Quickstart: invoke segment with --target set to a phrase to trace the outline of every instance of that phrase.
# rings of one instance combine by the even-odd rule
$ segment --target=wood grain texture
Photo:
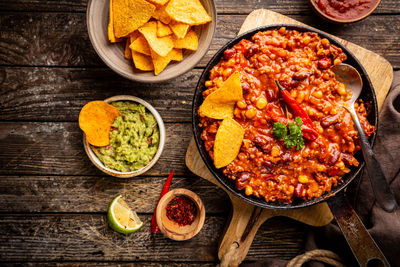
[[[165,122],[191,122],[191,104],[196,83],[203,70],[196,69],[170,81],[159,84],[151,84],[137,83],[127,80],[106,68],[60,68],[0,67],[0,103],[1,109],[0,120],[14,121],[18,120],[31,121],[66,121],[77,122],[80,110],[88,102],[94,100],[102,100],[115,95],[123,94],[132,95],[144,99],[154,106],[160,114]]]
[[[106,176],[91,163],[84,151],[82,140],[82,132],[79,128],[77,122],[73,123],[36,123],[38,122],[26,123],[23,122],[17,123],[0,122],[0,167],[1,165],[0,174],[9,175],[79,175],[89,175]],[[145,174],[151,176],[167,176],[173,168],[177,176],[191,173],[186,168],[184,162],[185,151],[191,137],[191,124],[187,123],[182,124],[166,123],[166,142],[163,153],[157,163]]]
[[[174,242],[160,234],[153,238],[150,232],[150,225],[151,215],[139,214],[145,225],[140,231],[130,235],[122,235],[110,229],[107,225],[105,214],[49,214],[29,215],[3,214],[0,218],[0,261],[151,261],[200,261],[205,262],[215,261],[217,257],[217,247],[219,235],[225,222],[225,218],[213,216],[207,217],[202,231],[192,239],[184,242]],[[301,247],[301,241],[304,237],[304,228],[300,225],[289,220],[276,218],[263,225],[249,254],[248,259],[253,260],[269,257],[276,257],[288,259],[298,254]]]
[[[152,213],[154,209],[165,181],[167,177],[138,177],[130,179],[120,179],[108,176],[1,176],[0,181],[0,212],[30,213],[47,212],[80,213],[78,212],[106,212],[113,198],[121,193],[127,201],[136,212],[145,213]],[[174,177],[172,181],[171,190],[175,188],[187,188],[198,194],[204,203],[207,214],[222,214],[227,213],[227,209],[230,205],[228,197],[220,188],[202,179],[195,177]]]
[[[19,12],[17,13],[4,13],[0,18],[0,64],[5,65],[48,66],[105,66],[92,47],[87,33],[85,13],[31,13]],[[395,68],[400,68],[400,59],[397,54],[400,49],[400,32],[399,15],[371,16],[361,23],[341,26],[325,23],[321,23],[321,19],[313,15],[290,15],[290,17],[364,47],[373,51],[388,59]],[[204,67],[220,47],[236,35],[247,15],[219,15],[216,33],[209,51],[197,66]]]
[[[219,0],[215,2],[218,13],[222,14],[227,13],[234,13],[247,14],[256,9],[264,8],[268,8],[269,10],[281,12],[283,14],[290,14],[302,12],[313,13],[307,1],[301,0],[275,0],[253,1],[247,0],[243,1],[239,0]],[[86,10],[87,0],[63,0],[59,1],[43,0],[44,1],[36,0],[16,0],[12,1],[4,0],[0,0],[0,10],[15,11],[42,11],[75,12],[85,12]],[[389,0],[387,1],[382,1],[378,8],[373,14],[400,13],[400,7],[397,0]]]

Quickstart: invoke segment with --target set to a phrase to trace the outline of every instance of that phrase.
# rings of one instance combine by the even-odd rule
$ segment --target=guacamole
[[[122,101],[110,103],[120,110],[121,116],[117,117],[112,125],[110,133],[110,145],[103,147],[94,147],[94,151],[98,158],[107,167],[122,172],[126,172],[138,170],[144,167],[152,160],[158,149],[160,134],[156,119],[143,105],[137,103]]]

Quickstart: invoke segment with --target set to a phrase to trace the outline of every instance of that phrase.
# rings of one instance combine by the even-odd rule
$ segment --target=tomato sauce
[[[315,2],[319,8],[322,12],[330,17],[340,20],[347,20],[356,19],[361,17],[369,12],[376,4],[378,0],[315,0]]]

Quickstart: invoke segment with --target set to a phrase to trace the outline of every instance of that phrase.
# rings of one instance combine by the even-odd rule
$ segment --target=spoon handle
[[[390,212],[395,211],[398,207],[396,200],[392,191],[388,183],[380,165],[370,145],[353,107],[352,107],[350,112],[353,118],[354,123],[359,135],[363,155],[368,173],[376,199],[378,203],[385,211]]]

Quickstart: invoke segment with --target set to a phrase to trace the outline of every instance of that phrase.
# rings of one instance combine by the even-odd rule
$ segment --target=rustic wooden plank
[[[120,179],[112,177],[86,176],[1,176],[0,180],[0,212],[14,213],[31,212],[106,212],[111,201],[117,194],[122,194],[132,208],[141,213],[153,213],[156,204],[166,177],[138,177],[130,179]],[[171,189],[178,188],[187,188],[197,193],[204,203],[207,214],[225,213],[229,211],[230,202],[228,197],[223,190],[203,179],[196,177],[174,177],[172,182]]]
[[[267,8],[273,11],[280,12],[283,14],[292,14],[302,12],[312,12],[310,7],[307,1],[299,0],[272,0],[256,1],[244,0],[219,0],[215,2],[218,13],[222,14],[226,13],[247,14],[256,9],[263,8]],[[85,12],[86,10],[87,0],[71,0],[53,1],[47,0],[43,1],[35,0],[18,0],[16,1],[0,0],[0,10],[15,11],[36,11],[81,12]],[[390,0],[388,1],[382,1],[380,5],[374,14],[389,13],[400,13],[400,7],[397,0]]]
[[[191,122],[191,105],[196,82],[199,78],[202,70],[196,69],[170,81],[158,84],[152,84],[136,83],[128,80],[105,68],[90,68],[86,69],[78,68],[60,68],[0,67],[0,103],[1,109],[0,120],[67,121],[77,121],[80,110],[88,101],[102,99],[121,94],[133,95],[145,99],[157,109],[165,122]]]
[[[225,218],[212,216],[207,216],[204,227],[200,233],[191,240],[182,242],[174,242],[158,234],[154,239],[150,232],[150,225],[151,215],[139,214],[145,224],[142,229],[132,235],[122,235],[111,230],[107,225],[105,214],[53,214],[27,215],[3,214],[0,218],[0,261],[137,261],[216,261],[218,240],[223,228]],[[287,219],[279,218],[274,218],[263,225],[257,235],[246,260],[254,260],[268,257],[291,258],[299,253],[304,235],[304,226]]]
[[[111,265],[121,267],[141,267],[145,266],[152,267],[162,267],[166,266],[177,267],[214,267],[216,263],[210,263],[202,262],[198,263],[194,262],[173,262],[169,261],[159,262],[147,262],[143,261],[133,262],[115,262],[117,261],[109,262],[74,262],[68,261],[70,262],[7,262],[6,266],[30,266],[37,267],[35,266],[48,267],[46,266],[55,267],[62,267],[66,266],[67,267],[74,266],[74,267],[109,266]]]
[[[101,172],[91,163],[84,150],[82,142],[82,133],[78,126],[78,122],[72,123],[28,123],[20,122],[16,123],[0,122],[0,166],[2,166],[0,174],[11,175],[31,174],[34,175],[86,175],[107,176]],[[171,170],[175,169],[176,175],[191,175],[190,171],[185,167],[184,158],[187,146],[192,135],[191,128],[191,124],[187,123],[182,124],[166,123],[166,142],[163,153],[157,163],[145,174],[148,176],[163,176],[168,175]]]
[[[87,34],[85,17],[85,13],[28,13],[23,12],[19,13],[4,13],[0,18],[0,64],[7,65],[52,66],[104,66],[92,47]],[[336,35],[344,39],[372,50],[388,59],[396,68],[400,68],[400,59],[397,54],[400,49],[400,32],[399,15],[372,16],[360,23],[341,26],[323,22],[317,17],[313,15],[291,15],[291,17],[305,23]],[[211,57],[225,43],[236,35],[246,15],[218,15],[217,31],[210,50],[197,66],[204,67]]]

